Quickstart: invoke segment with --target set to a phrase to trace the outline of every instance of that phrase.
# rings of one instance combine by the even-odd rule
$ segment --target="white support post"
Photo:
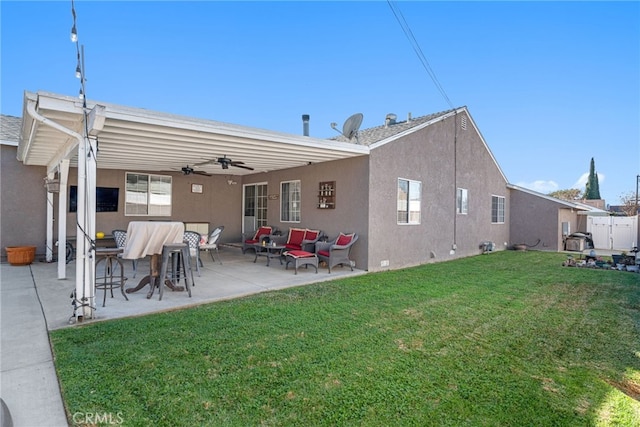
[[[92,319],[95,306],[94,289],[94,276],[95,267],[94,250],[92,242],[95,234],[95,225],[93,224],[95,217],[95,155],[91,153],[91,141],[86,137],[78,146],[78,176],[77,209],[76,286],[76,298],[80,309],[76,313],[78,321]]]
[[[68,187],[69,159],[65,159],[60,162],[59,170],[60,190],[58,194],[58,274],[58,279],[66,279],[66,254],[67,232],[67,215],[66,211],[68,196]]]

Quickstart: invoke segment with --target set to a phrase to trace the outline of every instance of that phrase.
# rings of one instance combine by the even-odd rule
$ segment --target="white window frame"
[[[132,172],[125,172],[125,216],[172,216],[172,176],[164,175]],[[138,175],[138,184],[130,184],[128,178],[133,175]],[[146,178],[146,184],[144,183],[143,178]]]
[[[398,178],[397,183],[397,198],[396,217],[398,225],[419,225],[421,222],[421,204],[422,198],[421,181],[417,181],[404,178]]]
[[[464,215],[468,214],[468,190],[464,188],[457,188],[456,195],[456,210],[457,214],[461,214]]]
[[[506,200],[504,196],[492,195],[491,208],[491,224],[505,224],[505,202]]]
[[[289,181],[284,181],[280,182],[280,221],[286,223],[300,223],[301,219],[301,180],[291,180]]]

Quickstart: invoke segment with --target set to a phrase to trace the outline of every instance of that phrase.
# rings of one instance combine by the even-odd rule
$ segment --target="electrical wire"
[[[452,103],[425,56],[419,44],[415,38],[409,25],[406,21],[401,11],[395,6],[391,0],[386,0],[395,17],[412,47],[418,58],[422,64],[425,70],[442,96],[452,110],[454,106]]]

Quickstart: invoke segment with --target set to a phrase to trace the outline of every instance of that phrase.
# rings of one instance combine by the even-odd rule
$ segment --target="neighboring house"
[[[581,201],[568,201],[559,199],[524,188],[509,184],[511,205],[511,220],[510,239],[515,244],[524,244],[533,249],[557,251],[572,249],[565,246],[565,238],[573,233],[590,233],[595,250],[629,250],[636,245],[639,240],[640,236],[637,224],[637,217],[614,217],[607,211]]]
[[[609,205],[608,207],[608,211],[612,214],[618,216],[627,216],[633,214],[634,207],[636,208],[636,214],[640,214],[640,207],[621,205]]]
[[[317,228],[332,238],[341,232],[357,232],[360,238],[351,252],[357,268],[372,271],[404,267],[479,254],[484,243],[491,242],[494,250],[504,250],[523,236],[512,223],[512,190],[466,107],[401,121],[389,115],[378,127],[360,130],[355,138],[316,139],[303,135],[291,135],[101,103],[89,105],[90,134],[97,158],[96,187],[119,190],[118,202],[102,200],[105,209],[95,214],[95,231],[125,228],[130,220],[172,220],[225,226],[225,242],[241,241],[241,233],[266,223],[286,232],[290,227]],[[59,176],[69,197],[53,196],[54,236],[62,221],[72,225],[65,234],[75,236],[75,213],[69,212],[78,175],[72,134],[82,131],[82,105],[74,98],[47,93],[25,93],[25,119],[23,120],[17,153],[14,145],[6,152],[3,144],[1,246],[35,244],[39,254],[44,254],[47,195],[42,183],[45,176]],[[223,168],[218,164],[203,164],[195,168],[211,175],[181,174],[182,166],[196,164],[225,155],[256,169]],[[321,186],[328,182],[334,185],[332,208],[326,208]],[[148,180],[161,194],[135,186],[140,179]],[[24,204],[28,216],[6,208]],[[143,206],[131,201],[134,196],[148,197]],[[56,129],[54,125],[72,130],[68,133]],[[3,116],[2,123],[16,119]],[[70,166],[65,177],[64,162]],[[165,201],[153,205],[153,199]]]
[[[533,249],[556,251],[564,250],[564,238],[571,233],[580,232],[587,232],[585,216],[579,214],[590,212],[593,208],[577,202],[568,201],[556,198],[514,185],[509,185],[511,205],[511,226],[510,233],[511,241],[515,244],[523,244]]]

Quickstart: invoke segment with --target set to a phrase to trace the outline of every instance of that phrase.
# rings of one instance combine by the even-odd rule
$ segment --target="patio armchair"
[[[188,243],[190,257],[195,258],[196,266],[196,270],[199,277],[201,275],[200,271],[200,267],[202,263],[199,256],[200,248],[201,234],[197,232],[193,231],[185,231],[183,241]]]
[[[117,248],[124,249],[126,245],[127,239],[127,231],[123,230],[118,229],[112,230],[112,234],[114,238]],[[133,278],[136,278],[137,260],[132,260],[133,270]],[[121,259],[122,254],[119,255]]]
[[[225,227],[223,226],[218,226],[211,232],[206,242],[199,246],[200,251],[204,250],[208,251],[213,261],[215,261],[213,254],[214,249],[218,257],[219,263],[222,264],[219,254],[218,250],[220,243],[220,239],[223,231]]]
[[[331,268],[337,265],[348,265],[351,269],[353,271],[352,263],[349,257],[352,246],[358,239],[358,235],[355,233],[348,234],[340,233],[339,236],[331,241],[325,242],[316,242],[316,253],[319,259],[327,263],[329,273],[331,273]]]
[[[278,236],[270,235],[270,242],[276,242],[276,244],[285,246],[285,250],[295,250],[300,251],[300,250],[312,253],[315,253],[315,243],[325,236],[323,232],[319,230],[315,230],[295,228],[290,228],[288,234],[285,236]]]
[[[254,244],[259,243],[277,232],[277,228],[272,226],[261,226],[254,232],[248,234],[246,233],[242,233],[242,253],[244,254],[247,250],[251,249],[255,250]]]

